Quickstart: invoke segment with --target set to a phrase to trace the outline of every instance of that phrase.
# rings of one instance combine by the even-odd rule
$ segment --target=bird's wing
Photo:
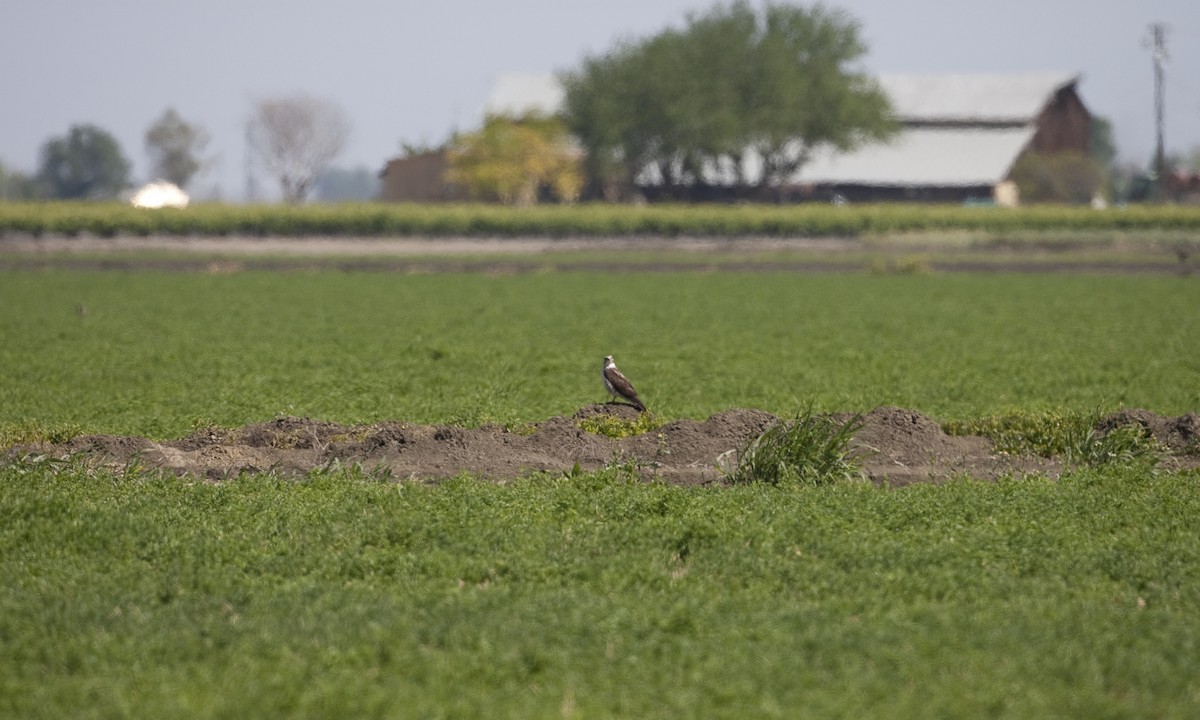
[[[624,375],[618,370],[614,368],[606,368],[603,373],[609,382],[618,393],[624,397],[635,400],[638,398],[636,390]]]

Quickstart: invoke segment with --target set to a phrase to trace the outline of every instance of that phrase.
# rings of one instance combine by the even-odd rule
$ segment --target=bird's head
[[[606,355],[604,358],[604,367],[607,367],[611,365],[615,365],[615,363],[612,355]]]

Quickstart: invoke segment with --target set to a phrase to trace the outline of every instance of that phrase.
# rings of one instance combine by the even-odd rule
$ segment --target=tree
[[[797,173],[820,146],[849,150],[867,142],[886,138],[895,130],[889,100],[872,77],[856,65],[866,52],[857,23],[840,11],[766,4],[759,13],[745,1],[698,16],[690,16],[684,30],[669,30],[642,42],[624,42],[605,55],[585,59],[582,69],[564,74],[565,121],[587,151],[587,175],[602,188],[653,181],[668,187],[727,185],[761,194],[768,188],[780,186]]]
[[[35,200],[43,197],[43,189],[37,179],[23,172],[11,170],[0,161],[0,201],[13,200]]]
[[[1107,175],[1105,169],[1093,158],[1078,152],[1064,152],[1049,154],[1028,152],[1022,155],[1015,164],[1010,174],[1011,179],[1017,184],[1022,201],[1034,203],[1043,202],[1084,204],[1090,202],[1104,186]]]
[[[1117,150],[1111,122],[1104,116],[1093,115],[1089,124],[1089,131],[1087,156],[1092,159],[1103,174],[1103,181],[1100,192],[1112,200],[1122,199],[1129,186],[1128,179],[1117,163]]]
[[[517,118],[495,115],[488,116],[481,131],[462,135],[454,140],[448,152],[449,167],[445,180],[465,186],[473,196],[498,199],[504,203],[526,206],[536,203],[541,190],[546,189],[560,201],[571,202],[577,199],[583,184],[577,149],[572,146],[566,127],[561,120],[533,112]]]
[[[114,197],[129,185],[130,164],[123,154],[117,141],[110,133],[93,125],[73,125],[65,137],[48,140],[41,148],[38,177],[52,197],[63,199],[106,199]]]
[[[247,139],[251,152],[264,169],[279,181],[285,201],[294,204],[303,203],[317,179],[343,148],[349,133],[349,123],[342,111],[332,102],[301,95],[258,102],[247,128]]]
[[[202,128],[186,123],[173,108],[168,108],[161,117],[148,128],[145,135],[145,147],[154,176],[167,180],[184,189],[205,164],[201,156],[209,140],[208,134]]]
[[[1117,158],[1117,149],[1114,138],[1112,124],[1105,116],[1092,116],[1089,129],[1088,150],[1088,155],[1094,159],[1105,168],[1111,168]]]

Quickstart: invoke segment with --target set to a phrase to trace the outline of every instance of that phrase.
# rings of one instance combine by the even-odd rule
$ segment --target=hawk
[[[626,401],[642,412],[646,412],[646,407],[639,398],[636,391],[630,382],[617,367],[612,356],[607,354],[604,358],[602,377],[606,390],[617,399]]]

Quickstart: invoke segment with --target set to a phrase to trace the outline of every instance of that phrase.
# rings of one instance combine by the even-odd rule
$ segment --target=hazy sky
[[[134,166],[135,179],[147,180],[144,130],[169,107],[209,132],[212,167],[192,188],[200,196],[218,189],[227,200],[241,198],[245,188],[245,126],[255,100],[303,92],[338,103],[353,122],[350,141],[335,165],[378,169],[406,143],[440,143],[453,130],[477,127],[491,85],[498,74],[551,72],[573,68],[587,55],[603,53],[619,39],[651,35],[715,4],[707,0],[427,0],[417,2],[357,0],[94,0],[0,0],[0,163],[31,173],[36,167],[39,147],[49,138],[63,136],[72,124],[94,123],[114,134]],[[860,22],[870,50],[864,64],[874,72],[993,72],[1062,71],[1082,73],[1081,96],[1092,111],[1112,121],[1121,158],[1146,163],[1154,147],[1153,79],[1147,27],[1152,22],[1168,23],[1167,151],[1185,153],[1200,143],[1200,0],[836,0],[825,4],[843,9]]]

